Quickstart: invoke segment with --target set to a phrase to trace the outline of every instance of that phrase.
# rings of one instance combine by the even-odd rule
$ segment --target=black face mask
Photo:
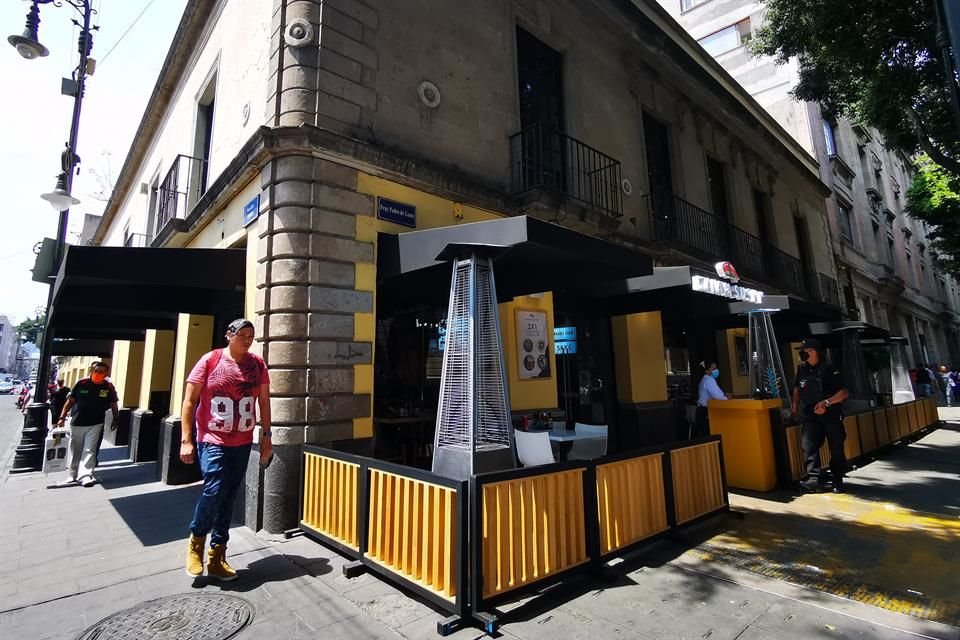
[[[799,359],[803,362],[807,362],[809,359],[809,353],[806,351],[800,351],[799,354]]]

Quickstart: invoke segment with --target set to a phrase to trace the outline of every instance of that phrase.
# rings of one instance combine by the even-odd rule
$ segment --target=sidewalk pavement
[[[90,488],[47,489],[57,478],[33,474],[7,475],[22,423],[20,415],[0,399],[0,554],[0,637],[25,639],[74,638],[103,617],[155,598],[182,593],[225,592],[252,602],[256,617],[236,638],[434,638],[436,622],[444,615],[369,574],[348,580],[342,576],[343,557],[302,536],[290,540],[255,534],[241,527],[232,530],[229,556],[242,578],[225,586],[188,578],[183,569],[186,528],[200,487],[167,487],[155,481],[153,464],[131,464],[122,458],[126,449],[104,448],[97,474],[103,483]],[[957,629],[826,594],[701,557],[687,550],[737,521],[722,518],[707,529],[692,533],[689,540],[660,543],[617,564],[612,583],[584,579],[566,584],[512,607],[501,636],[521,639],[606,638],[745,640],[801,640],[835,638],[881,640],[925,637],[959,640]],[[457,640],[484,637],[477,629],[464,629],[451,636]],[[911,572],[922,573],[928,567],[911,567]]]

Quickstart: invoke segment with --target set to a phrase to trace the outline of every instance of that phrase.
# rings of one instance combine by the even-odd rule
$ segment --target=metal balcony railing
[[[511,157],[512,191],[516,195],[536,190],[554,191],[592,208],[604,215],[617,218],[622,217],[621,180],[621,165],[619,161],[553,128],[537,123],[526,128],[510,137]]]
[[[124,247],[133,248],[143,248],[149,246],[148,236],[146,234],[135,233],[131,234],[128,234],[124,240],[123,245]]]
[[[656,241],[665,241],[677,244],[692,253],[711,260],[730,260],[741,275],[761,281],[768,282],[787,292],[805,296],[807,292],[801,261],[742,229],[668,192],[656,192],[646,196],[651,221],[652,239]]]
[[[158,232],[172,219],[185,217],[197,202],[206,190],[207,174],[207,164],[206,160],[181,154],[176,157],[171,167],[161,183],[158,192],[159,199],[157,213],[157,223],[155,228]]]
[[[836,280],[822,273],[819,276],[819,298],[821,302],[839,308],[841,305],[838,284]],[[855,303],[854,305],[851,300],[852,308],[856,308]]]

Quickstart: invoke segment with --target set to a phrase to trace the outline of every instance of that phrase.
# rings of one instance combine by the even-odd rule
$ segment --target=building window
[[[196,160],[190,168],[191,197],[188,202],[190,210],[196,201],[206,190],[208,185],[209,165],[212,149],[212,136],[215,123],[216,92],[217,86],[217,73],[214,72],[197,99],[197,106],[195,127],[193,156]]]
[[[834,125],[825,117],[822,122],[823,129],[827,152],[828,156],[833,156],[838,155],[836,142],[834,132]]]
[[[839,202],[837,204],[837,216],[839,231],[841,238],[851,243],[853,242],[853,236],[852,225],[849,207]]]
[[[680,0],[681,11],[685,12],[699,5],[709,2],[709,0]]]
[[[732,50],[750,41],[751,37],[751,26],[749,18],[748,18],[702,38],[698,42],[710,55],[715,57]]]

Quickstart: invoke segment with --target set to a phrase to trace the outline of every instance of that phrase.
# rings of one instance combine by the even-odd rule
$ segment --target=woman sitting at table
[[[693,434],[694,438],[704,437],[710,434],[707,405],[709,400],[726,400],[727,398],[717,382],[720,373],[715,362],[701,362],[700,366],[705,370],[698,387],[698,397],[695,418],[695,429]]]

